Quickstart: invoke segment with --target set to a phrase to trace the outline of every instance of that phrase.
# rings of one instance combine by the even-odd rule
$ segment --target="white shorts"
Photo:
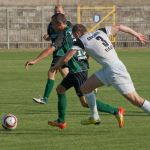
[[[121,93],[123,94],[127,94],[132,92],[136,90],[135,89],[131,78],[126,68],[122,62],[120,62],[112,66],[110,66],[104,67],[104,68],[100,70],[95,73],[96,77],[105,85],[108,86],[112,85],[115,88]]]

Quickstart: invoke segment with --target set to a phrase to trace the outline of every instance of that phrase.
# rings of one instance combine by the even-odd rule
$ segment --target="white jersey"
[[[94,59],[99,63],[104,66],[110,66],[119,61],[120,61],[114,48],[109,38],[109,37],[111,34],[111,28],[110,26],[108,27],[102,28],[94,32],[90,33],[88,33],[80,37],[77,41],[72,48],[73,49],[78,49],[76,50],[83,48],[81,49],[85,49],[85,50],[89,56],[90,56]]]

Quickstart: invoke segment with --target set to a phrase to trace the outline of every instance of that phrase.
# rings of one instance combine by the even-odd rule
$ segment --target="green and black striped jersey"
[[[52,28],[52,23],[50,22],[47,29],[47,32],[49,36],[53,46],[54,44],[55,46],[55,41],[57,44],[58,40],[59,42],[63,42],[62,38],[64,37],[64,31],[55,31],[53,27]],[[64,52],[61,47],[58,46],[54,53],[53,52],[53,57],[62,56],[64,56]],[[67,28],[71,28],[72,31],[72,25],[70,21],[67,21]]]
[[[55,45],[56,51],[56,56],[62,56],[70,50],[71,50],[72,46],[73,46],[74,40],[72,32],[72,28],[71,26],[67,26],[63,32],[63,35],[60,31],[60,36],[59,34],[58,39],[56,39],[55,43],[54,47]],[[71,59],[68,63],[69,64],[67,64],[71,73],[75,73],[84,71],[88,70],[89,66],[88,61],[86,55],[86,54],[83,49],[78,50],[77,52]]]

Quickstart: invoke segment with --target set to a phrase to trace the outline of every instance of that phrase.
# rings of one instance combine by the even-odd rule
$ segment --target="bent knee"
[[[56,89],[57,93],[60,94],[64,93],[66,90],[62,85],[59,85]]]
[[[51,79],[55,80],[56,70],[55,72],[51,72],[51,70],[49,70],[48,73],[48,78]]]

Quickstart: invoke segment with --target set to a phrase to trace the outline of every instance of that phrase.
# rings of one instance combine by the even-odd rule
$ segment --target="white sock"
[[[96,98],[94,93],[92,91],[91,93],[85,94],[86,100],[91,111],[91,117],[92,117],[97,120],[98,118],[99,120],[99,116],[96,103]]]
[[[143,109],[141,110],[143,110],[149,114],[150,114],[150,102],[147,100],[145,100],[141,108]]]

